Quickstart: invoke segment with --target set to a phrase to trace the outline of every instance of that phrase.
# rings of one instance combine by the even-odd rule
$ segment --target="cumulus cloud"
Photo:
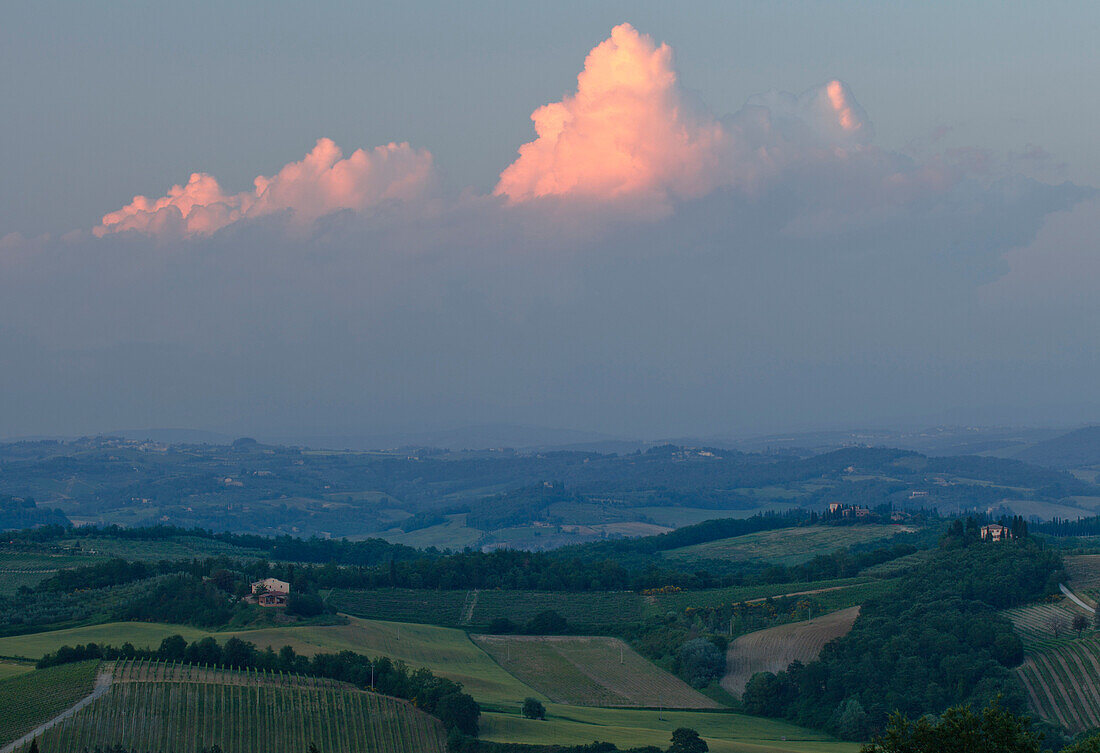
[[[257,176],[253,190],[227,195],[213,176],[205,173],[193,173],[186,184],[173,186],[165,196],[155,199],[137,195],[126,207],[105,215],[93,232],[98,236],[131,230],[153,235],[174,234],[189,236],[209,234],[239,220],[288,211],[295,222],[306,223],[341,209],[362,210],[388,200],[406,201],[424,195],[434,184],[433,160],[429,151],[413,149],[408,143],[392,143],[366,151],[359,149],[346,158],[332,140],[323,137],[302,160],[288,164],[272,177]]]
[[[575,92],[532,113],[537,138],[519,148],[519,157],[501,173],[495,192],[515,204],[543,197],[574,197],[605,202],[639,197],[660,203],[697,198],[725,186],[750,191],[763,190],[785,170],[800,164],[843,160],[868,149],[874,133],[867,115],[844,83],[834,79],[799,96],[775,91],[752,98],[740,111],[720,120],[679,84],[670,48],[626,24],[615,27],[610,37],[589,52]]]
[[[588,54],[574,94],[536,109],[532,116],[538,138],[519,148],[519,158],[503,171],[494,192],[516,202],[538,197],[564,195],[612,199],[625,195],[652,193],[691,197],[707,193],[721,183],[723,170],[717,163],[725,152],[725,131],[714,117],[685,97],[672,64],[672,50],[624,23],[612,29],[611,36]]]

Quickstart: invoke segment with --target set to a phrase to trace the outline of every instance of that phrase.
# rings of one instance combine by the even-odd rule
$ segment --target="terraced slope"
[[[817,657],[826,643],[848,633],[858,616],[860,607],[856,606],[834,612],[812,620],[792,623],[746,634],[733,641],[727,653],[727,671],[721,682],[721,686],[736,697],[741,694],[752,675],[758,672],[777,672],[785,670],[794,661],[809,662]]]
[[[1057,602],[1034,605],[1008,610],[1004,613],[1012,622],[1025,646],[1025,662],[1016,670],[1027,691],[1031,707],[1042,718],[1076,732],[1100,726],[1100,634],[1090,629],[1079,637],[1070,630],[1073,617],[1079,614],[1091,617],[1066,598]]]
[[[694,690],[687,684],[644,659],[619,639],[603,637],[548,636],[473,636],[474,641],[511,673],[555,702],[586,706],[613,707],[720,708],[719,704]]]
[[[190,750],[216,744],[226,751],[264,751],[268,753],[301,753],[312,743],[327,753],[368,753],[398,751],[413,753],[444,753],[447,744],[441,722],[405,702],[331,682],[290,676],[209,670],[177,665],[170,666],[131,662],[118,665],[113,672],[116,679],[107,694],[40,736],[40,749],[73,751],[116,743],[139,750]]]

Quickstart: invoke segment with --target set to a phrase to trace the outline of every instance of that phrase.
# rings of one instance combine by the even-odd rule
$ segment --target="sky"
[[[359,3],[1,3],[0,44],[0,436],[98,433],[126,427],[183,427],[258,436],[359,435],[495,423],[545,426],[643,438],[920,424],[1072,425],[1100,420],[1100,312],[1098,103],[1100,7],[1089,3],[403,3],[381,8]]]

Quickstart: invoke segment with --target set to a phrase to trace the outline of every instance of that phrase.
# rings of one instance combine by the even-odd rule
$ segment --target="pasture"
[[[803,563],[818,555],[823,555],[851,545],[889,538],[897,534],[912,531],[911,527],[892,525],[826,525],[804,526],[764,531],[674,549],[663,553],[666,558],[687,562],[702,560],[755,561],[791,566]]]
[[[528,720],[515,713],[483,712],[481,719],[481,737],[489,741],[549,745],[581,745],[597,740],[610,742],[622,748],[650,745],[667,749],[673,729],[684,726],[696,729],[707,742],[712,753],[857,753],[860,745],[837,741],[822,733],[784,722],[728,712],[589,708],[549,704],[545,721]]]
[[[328,753],[372,753],[384,751],[415,751],[419,753],[444,753],[447,742],[441,722],[404,701],[306,678],[207,671],[192,675],[189,667],[175,667],[169,677],[164,669],[128,664],[115,670],[120,676],[103,697],[41,735],[41,750],[75,750],[117,744],[138,750],[190,750],[215,744],[228,751],[267,751],[271,753],[301,753],[312,743]]]
[[[584,706],[629,707],[719,708],[719,704],[698,692],[679,679],[646,660],[617,638],[561,636],[473,636],[474,641],[508,671],[555,702]]]
[[[68,708],[92,691],[99,662],[92,661],[65,665],[24,673],[0,682],[0,747],[14,741]]]
[[[859,613],[859,606],[854,606],[807,621],[791,623],[747,634],[739,637],[731,643],[727,653],[727,670],[721,681],[722,687],[735,696],[740,696],[752,675],[758,672],[783,672],[791,662],[798,661],[808,663],[817,657],[826,643],[849,632]]]

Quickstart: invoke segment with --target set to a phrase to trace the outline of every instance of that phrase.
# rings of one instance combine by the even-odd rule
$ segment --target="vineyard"
[[[447,746],[441,722],[403,701],[358,690],[329,681],[278,674],[213,670],[188,666],[124,661],[113,668],[114,682],[106,694],[70,718],[47,730],[40,738],[40,749],[72,751],[117,744],[140,750],[191,750],[216,744],[226,751],[267,751],[271,753],[301,753],[312,743],[328,753],[371,753],[375,751],[444,752]]]
[[[1100,600],[1100,555],[1077,555],[1064,557],[1064,561],[1071,587],[1087,603],[1094,607]]]
[[[1089,619],[1090,627],[1092,623],[1092,615],[1082,610],[1067,599],[1060,599],[1056,602],[1037,604],[1005,610],[1003,614],[1011,621],[1015,630],[1029,652],[1034,649],[1039,650],[1060,644],[1070,634],[1074,617],[1081,615]]]
[[[718,704],[694,690],[681,680],[650,663],[616,638],[593,637],[523,636],[475,636],[474,640],[502,666],[521,680],[556,702],[585,706],[626,707],[719,708]]]
[[[792,623],[747,634],[738,638],[730,645],[727,655],[727,671],[721,682],[722,687],[734,695],[740,695],[751,677],[758,672],[777,672],[786,670],[789,664],[797,660],[806,663],[816,658],[826,643],[849,632],[859,613],[859,607],[855,606],[808,621]]]
[[[29,672],[0,682],[0,740],[0,747],[11,742],[63,711],[91,692],[95,680],[98,662],[84,662]]]
[[[1033,709],[1043,718],[1075,732],[1079,732],[1100,726],[1100,638],[1092,634],[1083,638],[1052,642],[1046,647],[1028,651],[1026,659],[1017,671],[1026,689]]]
[[[1026,659],[1016,671],[1026,689],[1032,709],[1042,718],[1076,732],[1100,726],[1100,635],[1088,628],[1080,637],[1071,630],[1074,616],[1092,617],[1066,598],[1056,602],[1026,606],[1004,611],[1025,645]],[[1081,587],[1081,582],[1076,577],[1073,581],[1075,587]],[[1066,557],[1067,563],[1080,558]]]

